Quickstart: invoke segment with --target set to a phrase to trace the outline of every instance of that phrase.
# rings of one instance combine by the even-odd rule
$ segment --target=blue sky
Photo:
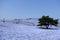
[[[47,15],[51,17],[60,19],[60,0],[0,0],[0,18],[12,19],[15,18],[38,18],[44,15]]]

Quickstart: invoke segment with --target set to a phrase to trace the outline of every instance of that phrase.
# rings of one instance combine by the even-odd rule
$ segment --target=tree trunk
[[[48,25],[47,24],[46,29],[48,29]]]

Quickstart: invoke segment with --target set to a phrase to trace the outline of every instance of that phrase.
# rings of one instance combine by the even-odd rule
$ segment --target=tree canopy
[[[51,25],[57,26],[58,22],[58,19],[55,19],[48,16],[43,16],[37,20],[39,20],[39,22],[38,26],[43,26],[43,25],[47,27],[45,28],[48,28],[50,24]]]

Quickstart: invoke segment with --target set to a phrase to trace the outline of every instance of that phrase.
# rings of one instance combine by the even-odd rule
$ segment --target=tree
[[[20,19],[14,19],[14,23],[19,24],[20,23]]]
[[[50,24],[51,25],[57,26],[58,22],[58,19],[54,19],[48,16],[41,16],[43,17],[38,19],[39,21],[38,27],[39,26],[43,26],[43,24],[46,28],[47,30]]]
[[[5,18],[3,18],[2,22],[5,23]]]

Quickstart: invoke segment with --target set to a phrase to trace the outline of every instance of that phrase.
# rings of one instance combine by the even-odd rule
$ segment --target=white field
[[[36,26],[27,25],[19,23],[20,24],[16,24],[11,22],[5,22],[7,23],[0,22],[0,40],[60,40],[60,28],[59,27],[52,29],[40,29]]]

